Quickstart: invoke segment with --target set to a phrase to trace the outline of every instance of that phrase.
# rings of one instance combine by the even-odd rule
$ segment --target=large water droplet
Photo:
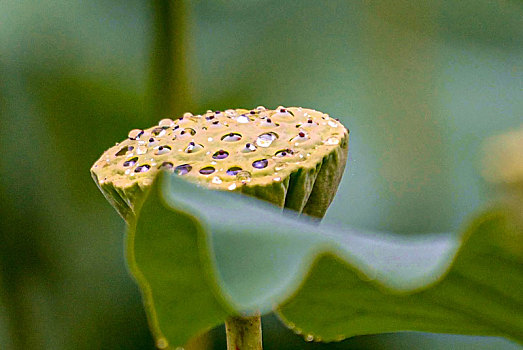
[[[236,180],[241,182],[244,184],[251,181],[251,173],[247,171],[241,171],[236,174]]]
[[[146,164],[142,165],[141,165],[137,167],[134,171],[137,173],[141,173],[146,172],[150,169],[150,166]]]
[[[213,177],[213,178],[211,182],[215,184],[221,184],[222,182],[221,178],[217,176]]]
[[[192,170],[192,166],[188,164],[184,164],[177,166],[174,170],[174,172],[178,175],[184,175],[188,173]]]
[[[128,152],[133,150],[135,148],[132,146],[125,146],[116,153],[115,156],[120,156],[124,155]]]
[[[166,131],[164,128],[158,127],[151,130],[151,134],[157,137],[161,137],[161,136],[165,135]]]
[[[236,189],[237,185],[234,183],[228,186],[228,190],[232,190],[231,191],[235,189]]]
[[[242,168],[236,166],[234,167],[229,168],[226,172],[227,174],[232,176],[237,175],[241,170],[242,172]]]
[[[215,152],[212,157],[214,159],[224,159],[228,157],[229,153],[223,150],[218,150],[220,151]]]
[[[132,166],[138,161],[138,157],[133,157],[135,158],[132,158],[124,162],[123,165],[125,167]]]
[[[200,174],[205,175],[209,175],[215,172],[215,168],[211,166],[208,166],[201,169],[199,170]]]
[[[233,142],[241,140],[242,136],[240,134],[236,133],[230,133],[223,136],[222,136],[221,140],[227,142]]]
[[[328,125],[334,128],[338,127],[338,125],[335,121],[329,120],[328,123]]]
[[[266,159],[260,159],[262,160],[257,160],[252,163],[252,166],[258,169],[262,169],[268,166],[268,160]]]
[[[312,334],[308,334],[305,336],[305,340],[308,342],[312,342],[314,340],[314,336]]]
[[[128,134],[129,139],[134,140],[136,140],[140,138],[140,137],[144,132],[144,130],[138,129],[132,129]]]
[[[155,152],[156,155],[161,155],[169,153],[171,151],[171,147],[166,145],[162,146],[159,146]]]
[[[272,132],[268,132],[270,133],[266,133],[259,135],[257,139],[256,138],[256,143],[259,147],[263,147],[265,148],[270,146],[274,140],[278,137],[276,133]]]
[[[204,148],[203,145],[197,144],[193,142],[190,142],[188,146],[185,148],[184,152],[189,153],[195,153],[203,149]]]

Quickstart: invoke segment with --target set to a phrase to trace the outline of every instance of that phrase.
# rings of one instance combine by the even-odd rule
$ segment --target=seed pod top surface
[[[163,119],[156,125],[147,129],[134,129],[129,132],[128,138],[107,150],[91,168],[92,176],[114,206],[115,199],[132,208],[132,188],[141,191],[150,186],[157,172],[163,169],[177,174],[213,189],[226,190],[240,190],[247,193],[251,190],[271,186],[275,183],[284,183],[287,191],[291,175],[301,169],[316,169],[314,178],[319,171],[318,167],[333,150],[347,149],[348,130],[338,121],[319,111],[296,107],[287,108],[279,107],[274,110],[259,107],[253,110],[241,109],[231,109],[224,111],[209,111],[201,115],[185,114],[177,120]],[[285,200],[285,193],[281,199],[263,198],[282,206]],[[309,185],[309,197],[313,184],[313,180]],[[301,200],[301,210],[306,202]],[[119,194],[120,198],[111,198]],[[343,160],[342,171],[346,156]]]

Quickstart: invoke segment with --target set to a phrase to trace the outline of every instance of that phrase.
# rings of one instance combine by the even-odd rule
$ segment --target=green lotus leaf
[[[285,324],[310,340],[336,341],[355,335],[399,331],[415,331],[502,336],[523,341],[523,257],[520,249],[512,248],[521,244],[522,231],[516,211],[502,207],[489,210],[473,221],[462,235],[442,234],[403,236],[390,233],[363,232],[348,228],[317,224],[301,219],[292,211],[283,211],[265,202],[228,192],[213,191],[199,187],[174,175],[161,175],[153,185],[136,218],[129,226],[127,242],[128,263],[142,290],[151,326],[160,347],[183,345],[189,338],[220,324],[229,316],[235,314],[248,315],[276,310]]]

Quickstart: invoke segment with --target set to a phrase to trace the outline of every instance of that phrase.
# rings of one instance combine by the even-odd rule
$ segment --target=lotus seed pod
[[[253,110],[235,109],[214,112],[210,111],[202,115],[185,114],[177,120],[163,119],[156,125],[147,129],[134,129],[129,132],[128,138],[107,150],[91,168],[92,176],[106,197],[124,219],[134,216],[143,193],[150,187],[157,173],[161,170],[171,172],[211,189],[239,192],[265,200],[277,205],[320,218],[324,215],[336,192],[346,163],[348,147],[348,130],[338,121],[319,111],[296,107],[269,110],[260,106]]]

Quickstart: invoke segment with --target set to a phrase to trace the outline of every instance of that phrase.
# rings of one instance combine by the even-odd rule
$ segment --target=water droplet
[[[281,150],[275,153],[275,156],[279,157],[283,157],[290,156],[294,154],[294,151],[290,149],[283,149],[285,150]]]
[[[244,184],[251,181],[251,173],[247,171],[241,171],[236,174],[236,180],[241,182]]]
[[[211,138],[210,136],[207,140],[208,142],[212,142],[213,140],[212,136]]]
[[[275,177],[273,180],[277,182],[281,181],[282,180],[281,177]]]
[[[162,146],[159,146],[155,152],[156,155],[161,155],[169,153],[171,151],[171,147],[166,145]]]
[[[184,152],[189,153],[195,153],[203,149],[204,148],[203,145],[197,144],[193,143],[195,142],[190,142],[186,148],[185,148]]]
[[[125,167],[132,166],[138,161],[138,157],[133,157],[135,158],[132,158],[124,162],[123,165]]]
[[[256,140],[256,144],[260,147],[264,147],[265,148],[270,146],[274,140],[278,137],[276,133],[272,132],[268,133],[260,134]]]
[[[242,136],[240,134],[236,133],[230,133],[225,135],[220,139],[223,141],[229,142],[233,142],[241,140]]]
[[[226,112],[225,113],[229,116],[231,116],[231,117],[236,115],[236,111],[233,109],[228,109],[224,111]]]
[[[164,128],[158,127],[151,130],[151,134],[157,137],[163,137],[161,136],[165,135],[166,131]]]
[[[262,169],[268,166],[268,160],[266,159],[262,159],[260,160],[254,161],[252,164],[253,167],[258,169]]]
[[[239,123],[249,123],[250,121],[250,119],[245,115],[241,115],[235,119]]]
[[[140,137],[144,132],[144,130],[138,129],[132,129],[128,134],[129,139],[134,140],[138,140]]]
[[[335,145],[339,144],[340,140],[334,137],[332,137],[328,138],[325,142],[325,144],[330,145]]]
[[[174,126],[174,124],[173,120],[169,118],[161,119],[158,125],[163,128],[168,128]]]
[[[184,137],[191,136],[195,135],[196,133],[197,132],[193,129],[191,128],[186,128],[181,131],[180,132],[180,136]]]
[[[257,107],[256,108],[256,109],[261,111],[265,111],[267,109],[263,106],[259,106]]]
[[[293,113],[285,108],[279,108],[276,113],[272,114],[271,117],[272,118],[277,121],[290,122],[295,120],[294,115]]]
[[[132,146],[125,146],[116,153],[115,156],[120,156],[124,155],[128,152],[133,150],[135,148]]]
[[[305,340],[308,342],[312,342],[314,340],[314,336],[312,334],[308,334],[305,336]]]
[[[234,167],[229,168],[226,172],[227,174],[233,176],[237,175],[241,170],[242,172],[242,168],[236,166]]]
[[[208,166],[201,169],[199,170],[200,174],[205,175],[209,175],[215,172],[215,168],[211,166]]]
[[[228,157],[229,153],[223,150],[218,150],[220,151],[215,152],[212,157],[214,159],[224,159]]]
[[[193,114],[189,112],[187,112],[183,114],[183,118],[189,118],[193,117]]]
[[[157,348],[160,349],[166,349],[168,347],[168,343],[167,339],[163,338],[159,338],[156,343]]]
[[[174,170],[174,172],[178,175],[184,175],[188,173],[192,170],[192,166],[188,164],[184,164],[177,166]]]
[[[255,145],[251,143],[247,143],[244,148],[243,148],[241,152],[246,153],[257,151],[255,150],[257,149]]]
[[[214,178],[213,176],[212,183],[219,184],[223,183],[221,182],[223,181],[219,178],[221,177],[216,176]]]
[[[126,176],[127,175],[131,172],[131,169],[127,169],[125,172]]]
[[[236,184],[234,183],[232,184],[229,186],[228,185],[228,190],[232,190],[231,191],[235,189],[236,189]]]
[[[141,155],[141,154],[145,154],[147,151],[148,150],[146,146],[138,146],[136,150],[136,154]]]
[[[335,122],[331,120],[329,120],[328,123],[328,125],[334,128],[338,127],[338,124]]]
[[[150,166],[146,164],[142,165],[141,165],[137,167],[136,168],[134,171],[136,173],[140,173],[147,172],[150,168]]]
[[[173,163],[169,162],[164,162],[160,165],[159,169],[170,170],[174,169],[173,168]]]
[[[303,131],[300,131],[298,134],[298,135],[291,139],[291,142],[295,142],[295,144],[299,144],[301,142],[307,141],[309,138],[308,134]]]

